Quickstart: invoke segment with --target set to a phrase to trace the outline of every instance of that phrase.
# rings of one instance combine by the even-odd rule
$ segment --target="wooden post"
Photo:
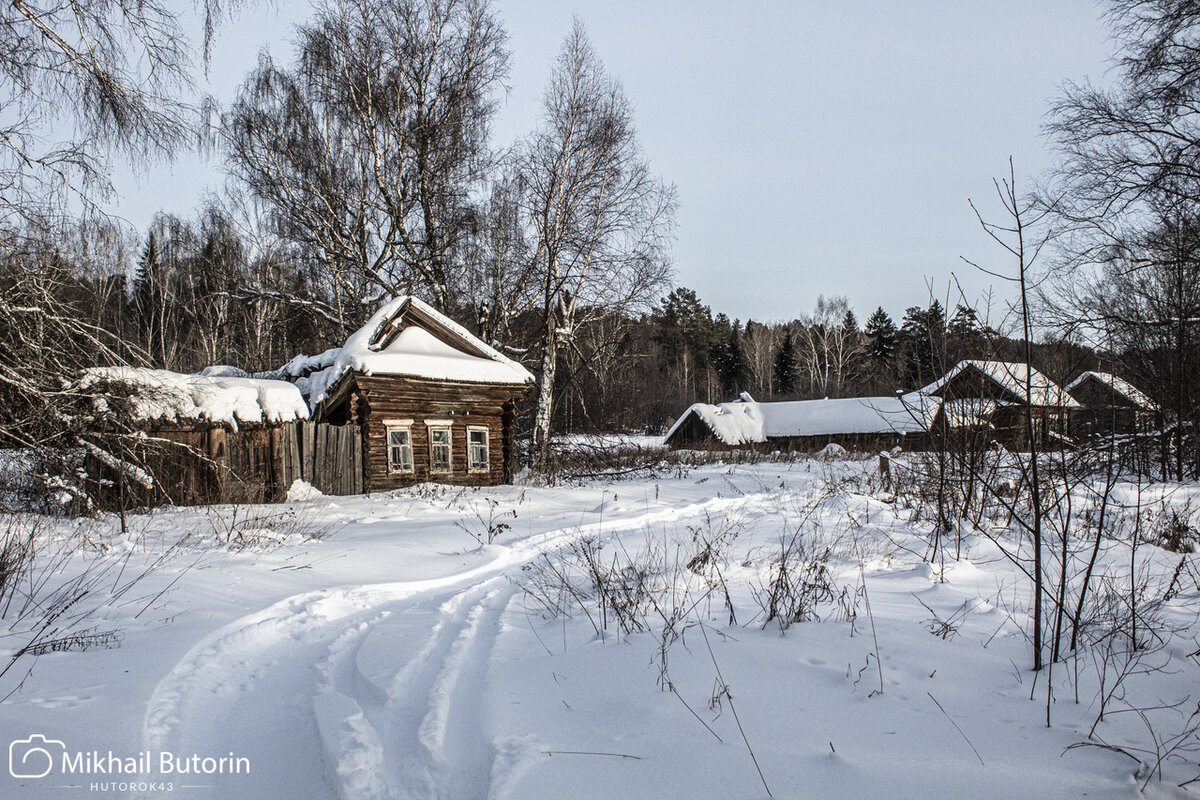
[[[269,443],[269,481],[266,487],[267,499],[274,501],[281,499],[286,493],[286,469],[284,461],[285,452],[282,427],[275,426],[270,429]]]

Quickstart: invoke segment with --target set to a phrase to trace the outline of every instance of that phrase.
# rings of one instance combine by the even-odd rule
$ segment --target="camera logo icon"
[[[51,772],[54,766],[55,755],[65,753],[67,747],[63,741],[48,739],[43,734],[32,734],[26,739],[12,740],[9,750],[9,772],[12,777],[22,779],[34,779],[43,778]]]

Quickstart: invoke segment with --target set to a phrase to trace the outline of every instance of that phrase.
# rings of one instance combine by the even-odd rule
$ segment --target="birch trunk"
[[[533,451],[531,455],[531,466],[535,471],[544,472],[549,463],[554,384],[556,370],[558,337],[556,317],[552,312],[547,318],[544,336],[544,348],[541,371],[538,384],[533,439]]]

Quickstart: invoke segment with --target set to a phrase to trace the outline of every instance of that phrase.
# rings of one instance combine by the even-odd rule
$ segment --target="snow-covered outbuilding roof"
[[[279,376],[295,379],[308,396],[314,407],[324,399],[342,376],[351,371],[369,375],[393,375],[452,382],[523,386],[534,383],[534,376],[517,362],[506,357],[459,325],[416,297],[402,296],[385,303],[365,325],[351,335],[342,347],[329,350],[317,356],[298,356],[278,371]]]
[[[1019,402],[1026,402],[1026,380],[1030,382],[1030,398],[1033,406],[1047,406],[1078,407],[1078,403],[1064,390],[1037,369],[1023,363],[985,360],[964,360],[957,364],[940,379],[918,391],[927,394],[940,395],[944,387],[964,372],[973,371],[993,382]]]
[[[666,435],[667,440],[693,415],[710,429],[717,439],[729,445],[763,442],[775,437],[793,437],[892,433],[905,434],[929,431],[941,402],[939,398],[913,392],[902,396],[833,399],[781,402],[737,402],[717,404],[695,403],[679,418]]]
[[[239,377],[229,374],[230,367],[205,371],[211,374],[182,374],[165,370],[131,367],[109,367],[84,370],[78,386],[86,390],[101,390],[113,397],[121,386],[120,396],[128,401],[134,418],[147,421],[204,421],[228,424],[236,429],[239,423],[275,423],[309,418],[309,408],[297,387],[286,381]],[[98,404],[107,402],[103,396],[97,396]]]
[[[1139,407],[1150,410],[1157,409],[1157,404],[1148,396],[1127,381],[1111,373],[1092,371],[1084,371],[1065,388],[1070,393],[1088,381],[1095,381],[1110,390],[1122,396]]]

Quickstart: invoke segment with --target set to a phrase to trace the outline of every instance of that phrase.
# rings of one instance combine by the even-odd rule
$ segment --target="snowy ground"
[[[988,537],[967,535],[957,560],[928,564],[928,528],[882,494],[860,494],[840,481],[874,464],[801,462],[701,466],[654,478],[558,487],[511,486],[479,491],[427,486],[368,497],[298,499],[284,506],[173,510],[133,516],[123,536],[112,519],[77,524],[122,567],[114,585],[156,560],[185,531],[193,538],[90,624],[120,631],[120,646],[47,653],[0,678],[0,697],[25,681],[0,707],[0,746],[9,742],[17,773],[36,774],[38,752],[20,762],[31,735],[46,736],[53,767],[44,778],[0,776],[0,798],[78,798],[100,793],[199,798],[858,798],[1106,798],[1190,796],[1176,785],[1200,773],[1195,751],[1165,763],[1160,779],[1117,751],[1083,746],[1098,715],[1099,675],[1112,699],[1091,740],[1125,748],[1167,748],[1196,704],[1198,591],[1193,564],[1179,574],[1175,596],[1155,607],[1158,620],[1176,630],[1114,689],[1114,669],[1128,661],[1081,656],[1038,675],[1030,671],[1028,582]],[[828,570],[808,577],[830,589],[811,609],[819,619],[782,627],[763,611],[780,549],[794,542]],[[64,751],[132,759],[145,752],[152,768],[142,775],[62,772]],[[162,773],[164,751],[178,764],[196,755],[247,767],[210,774]],[[1147,545],[1138,549],[1139,574],[1171,578],[1181,557]],[[599,603],[586,570],[587,556],[612,582],[626,602]],[[1127,580],[1129,549],[1116,543],[1101,556],[1101,568],[1118,581]],[[39,535],[60,541],[74,523],[58,522]],[[257,543],[240,550],[219,545],[240,535]],[[1170,499],[1185,506],[1195,490],[1177,487]],[[1053,687],[1047,728],[1047,686]]]

